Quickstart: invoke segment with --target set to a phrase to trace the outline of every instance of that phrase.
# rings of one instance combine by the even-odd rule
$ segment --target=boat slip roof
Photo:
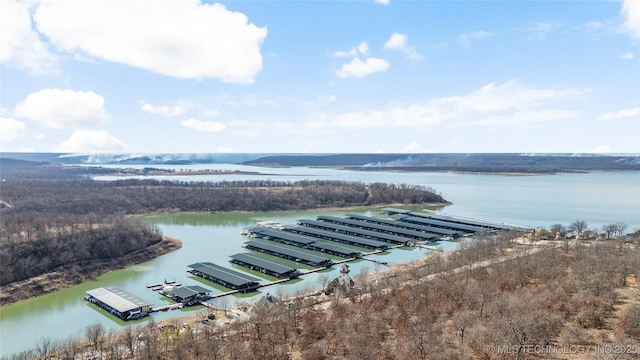
[[[329,231],[311,227],[299,226],[287,226],[284,230],[311,236],[314,236],[327,239],[338,242],[345,242],[350,244],[367,248],[381,249],[385,249],[388,247],[386,243],[380,241],[359,237],[333,231]]]
[[[183,299],[192,296],[200,294],[206,294],[210,292],[209,290],[203,287],[195,285],[197,286],[182,286],[173,288],[170,292],[172,295]]]
[[[188,267],[194,270],[198,271],[211,277],[219,279],[235,286],[243,286],[252,283],[256,283],[260,281],[259,279],[253,277],[234,270],[229,269],[209,262],[190,264]]]
[[[87,294],[114,309],[122,313],[128,311],[134,310],[145,306],[149,306],[150,303],[130,293],[115,286],[110,286],[108,287],[102,287],[87,291]]]
[[[331,260],[325,257],[312,254],[302,251],[286,247],[265,242],[266,241],[250,241],[245,244],[248,249],[252,250],[256,249],[269,251],[275,253],[282,254],[309,262],[318,263],[322,263]]]
[[[240,253],[229,256],[233,259],[249,265],[257,266],[258,267],[279,274],[285,274],[292,271],[296,270],[295,268],[288,266],[275,260],[269,259],[266,258],[257,254],[243,253]]]

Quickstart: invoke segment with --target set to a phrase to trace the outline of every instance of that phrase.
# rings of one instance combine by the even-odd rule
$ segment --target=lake
[[[235,165],[215,164],[201,165],[162,166],[163,168],[199,170],[204,169],[259,171],[265,175],[219,175],[154,177],[182,181],[211,181],[265,179],[288,181],[315,179],[355,181],[366,183],[378,182],[430,186],[454,204],[438,209],[443,212],[532,227],[547,227],[556,223],[568,225],[575,220],[585,220],[591,229],[618,222],[627,224],[627,232],[640,227],[640,172],[602,172],[529,176],[515,176],[423,172],[410,173],[394,172],[363,172],[316,168],[263,168]],[[382,216],[376,208],[363,210],[251,213],[159,215],[143,217],[145,221],[156,224],[166,236],[174,237],[183,241],[183,248],[154,260],[126,269],[112,272],[65,290],[0,307],[0,355],[4,356],[34,347],[40,338],[47,337],[57,340],[84,336],[83,331],[88,324],[100,323],[113,332],[128,326],[138,326],[149,321],[149,316],[134,323],[125,323],[86,303],[83,299],[85,291],[101,286],[116,285],[158,306],[171,302],[146,288],[146,284],[174,278],[185,285],[202,285],[216,293],[223,290],[186,273],[186,266],[196,262],[209,261],[233,268],[227,261],[229,255],[245,251],[240,246],[248,239],[239,233],[243,228],[264,220],[275,220],[285,224],[294,224],[297,219],[314,219],[319,215],[341,216],[346,213],[356,213],[371,216]],[[335,269],[329,272],[305,275],[302,281],[262,289],[260,293],[248,297],[234,296],[218,300],[218,306],[231,307],[256,300],[268,291],[274,294],[283,295],[321,287],[324,281],[335,278],[339,272]],[[391,264],[408,262],[428,255],[430,251],[421,249],[406,250],[395,249],[375,257]],[[383,267],[367,261],[349,263],[353,275],[366,271],[371,272]],[[152,316],[156,321],[204,310],[200,307],[159,313]],[[454,250],[457,243],[444,243],[445,250]],[[95,177],[107,181],[117,179],[113,177]]]

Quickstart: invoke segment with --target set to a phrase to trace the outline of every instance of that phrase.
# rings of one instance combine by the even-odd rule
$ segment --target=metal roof
[[[269,238],[276,238],[304,245],[308,245],[316,241],[317,239],[288,232],[280,230],[276,230],[268,228],[262,228],[258,230],[253,232],[259,235]]]
[[[411,229],[419,232],[423,231],[432,234],[455,236],[459,234],[459,231],[424,225],[401,222],[395,220],[381,219],[377,218],[358,215],[347,214],[346,217],[355,221],[374,222],[378,224],[382,224],[398,228],[403,227],[407,229]],[[405,215],[397,214],[389,217],[393,219],[397,219]]]
[[[205,274],[213,278],[219,279],[227,283],[240,287],[252,283],[256,283],[261,280],[258,279],[234,270],[230,269],[208,262],[190,264],[188,267]]]
[[[403,222],[416,223],[423,224],[428,226],[432,226],[446,228],[454,230],[458,230],[468,232],[480,232],[487,231],[487,229],[479,226],[461,224],[448,221],[439,220],[413,216],[406,216],[398,215],[398,219]]]
[[[341,225],[324,221],[302,219],[297,222],[303,226],[325,228],[334,231],[357,234],[371,238],[374,238],[384,242],[399,244],[405,244],[415,237],[405,236],[400,236],[376,231],[368,230],[356,227]]]
[[[515,228],[509,225],[492,222],[487,220],[475,219],[471,219],[450,215],[439,214],[433,213],[426,213],[426,214],[415,212],[410,212],[409,215],[414,216],[434,219],[439,220],[448,221],[461,224],[474,225],[491,229],[502,230],[507,230]]]
[[[318,220],[343,224],[350,226],[356,226],[377,231],[390,232],[396,234],[401,234],[410,236],[419,239],[429,240],[444,235],[454,236],[459,233],[451,230],[436,228],[432,228],[415,224],[401,223],[397,221],[382,219],[366,217],[358,215],[347,215],[348,218],[342,218],[330,216],[319,216]]]
[[[456,215],[438,212],[430,210],[425,210],[425,212],[419,212],[391,207],[387,207],[380,210],[392,215],[406,215],[452,222],[462,224],[478,226],[494,230],[528,230],[529,228],[524,226],[508,224],[489,220]]]
[[[183,299],[192,296],[200,294],[205,294],[211,292],[207,289],[197,285],[195,286],[182,286],[173,288],[170,292],[171,295],[178,297]]]
[[[272,259],[268,259],[264,257],[257,254],[243,253],[239,253],[230,256],[230,258],[242,262],[246,264],[255,266],[278,274],[285,274],[289,272],[296,271],[296,268],[291,267]]]
[[[264,241],[250,241],[244,244],[248,249],[255,250],[264,250],[275,253],[282,254],[294,258],[300,259],[306,262],[315,263],[321,263],[331,261],[330,259],[325,257],[312,254],[302,251],[286,247],[279,245],[268,243]]]
[[[109,286],[107,287],[101,287],[87,291],[87,294],[121,313],[134,310],[146,306],[150,306],[150,303],[130,293],[115,286]]]
[[[339,254],[349,256],[356,256],[361,253],[359,251],[327,241],[318,240],[310,246],[316,248],[327,250]]]
[[[316,236],[333,241],[346,243],[367,248],[380,249],[385,249],[389,246],[386,243],[379,241],[345,234],[334,231],[328,231],[310,227],[300,226],[287,226],[284,230],[298,233],[309,234],[312,236]]]

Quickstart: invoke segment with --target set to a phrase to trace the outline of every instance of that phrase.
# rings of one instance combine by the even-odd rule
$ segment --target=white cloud
[[[361,42],[358,47],[358,52],[361,54],[366,55],[368,52],[368,46],[367,42]]]
[[[591,152],[596,153],[611,153],[611,147],[608,145],[600,145],[593,149]]]
[[[626,31],[630,33],[633,38],[640,39],[640,1],[636,0],[625,0],[623,5],[622,12],[624,18],[624,22],[623,26]]]
[[[388,0],[374,0],[374,3],[383,5],[387,5],[391,2]]]
[[[225,126],[222,122],[202,121],[192,118],[181,122],[180,124],[183,126],[204,132],[219,132],[225,130]]]
[[[333,56],[338,58],[343,57],[354,57],[359,55],[357,54],[361,54],[365,55],[369,52],[368,43],[366,42],[362,42],[355,48],[353,48],[347,51],[337,51],[333,53]]]
[[[343,57],[352,57],[357,56],[358,52],[357,53],[357,49],[351,49],[351,50],[344,52],[346,51],[337,51],[333,53],[333,56],[338,58]]]
[[[408,45],[408,38],[405,34],[395,33],[385,42],[383,48],[386,50],[398,50],[402,51],[407,58],[413,61],[417,61],[422,59],[422,56],[418,54],[414,47]]]
[[[470,45],[472,41],[479,40],[483,39],[491,35],[489,32],[483,31],[474,31],[476,32],[465,33],[458,36],[458,40],[463,46],[468,48]]]
[[[71,135],[69,139],[65,141],[56,148],[58,152],[81,153],[117,152],[125,151],[128,146],[124,143],[104,130],[93,131],[87,130],[77,130]]]
[[[484,126],[489,125],[493,126],[553,121],[577,117],[577,111],[553,108],[554,102],[577,99],[584,96],[589,90],[576,88],[560,89],[541,89],[524,86],[515,81],[508,81],[503,84],[488,84],[466,95],[437,98],[425,102],[405,105],[393,105],[384,110],[376,110],[348,112],[336,115],[332,126],[363,128],[388,127],[413,127],[431,125],[446,122]]]
[[[386,49],[402,49],[406,47],[407,45],[407,37],[405,34],[395,33],[391,35],[391,36],[385,43],[383,48]]]
[[[29,94],[25,100],[17,105],[14,114],[18,117],[27,118],[39,123],[44,126],[57,129],[70,128],[83,128],[101,124],[106,121],[108,117],[103,107],[104,103],[103,97],[91,91],[86,92],[67,89],[63,90],[55,88],[45,89]]]
[[[640,107],[638,107],[634,108],[626,109],[615,112],[610,112],[603,115],[598,119],[600,120],[612,120],[630,117],[636,117],[640,116]]]
[[[0,117],[0,140],[5,141],[9,141],[23,136],[26,132],[26,127],[24,123],[20,121],[10,118]]]
[[[95,0],[91,1],[60,0],[43,2],[36,8],[34,19],[39,31],[61,50],[109,61],[133,66],[171,77],[197,79],[210,77],[219,78],[224,82],[251,83],[262,68],[262,58],[260,48],[267,34],[267,29],[258,27],[250,23],[244,14],[227,10],[222,4],[203,4],[198,0],[126,1]]]
[[[630,60],[635,58],[635,55],[632,53],[627,53],[620,55],[619,58],[625,60]]]
[[[341,69],[336,72],[337,75],[342,78],[346,78],[353,77],[362,78],[373,73],[385,71],[389,68],[389,63],[383,59],[375,58],[367,58],[364,62],[358,58],[354,58],[351,62],[342,65]]]
[[[178,104],[172,105],[159,105],[155,106],[148,103],[143,104],[141,108],[144,111],[148,113],[165,117],[169,117],[181,115],[188,111],[191,107],[191,104],[187,102],[183,102]]]
[[[53,75],[59,73],[57,58],[47,50],[45,44],[41,41],[37,32],[32,30],[31,25],[31,17],[28,3],[11,0],[0,0],[0,12],[2,15],[2,21],[0,21],[0,63],[5,63],[16,68],[29,70],[32,75]]]

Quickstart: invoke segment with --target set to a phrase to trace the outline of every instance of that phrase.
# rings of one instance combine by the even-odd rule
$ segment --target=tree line
[[[72,273],[81,269],[86,265],[92,265],[100,261],[106,261],[117,258],[142,250],[159,243],[162,239],[162,234],[155,226],[146,224],[119,216],[114,216],[94,223],[90,222],[70,227],[59,227],[54,231],[46,231],[44,226],[37,226],[34,234],[27,234],[28,240],[24,240],[18,236],[12,236],[4,237],[0,244],[0,285],[5,285],[55,271],[66,270]],[[86,276],[79,274],[79,279]]]
[[[617,222],[603,225],[599,228],[595,227],[590,228],[586,221],[582,220],[575,220],[567,226],[559,223],[553,224],[548,229],[539,229],[538,236],[542,238],[553,239],[566,239],[569,237],[574,237],[580,239],[599,239],[624,238],[628,225],[622,222]],[[640,229],[634,227],[632,235],[638,236],[640,233]]]
[[[2,199],[6,204],[1,210],[0,224],[4,235],[0,238],[10,238],[25,233],[28,239],[34,234],[39,236],[48,229],[71,227],[88,222],[92,219],[118,214],[142,214],[158,212],[202,212],[299,210],[317,208],[353,206],[365,206],[394,203],[418,204],[425,203],[445,203],[444,199],[427,187],[378,183],[368,184],[339,181],[312,181],[284,182],[268,180],[207,182],[187,182],[148,180],[126,180],[105,182],[77,179],[26,179],[19,181],[7,181],[2,184]]]

